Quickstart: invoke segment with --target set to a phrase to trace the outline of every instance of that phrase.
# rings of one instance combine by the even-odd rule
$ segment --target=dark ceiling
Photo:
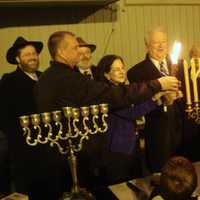
[[[109,4],[114,2],[118,0],[0,0],[0,6],[8,7],[25,6],[32,6],[30,7],[37,6],[62,6],[91,6],[98,5],[100,6]]]
[[[0,0],[0,27],[26,26],[50,25],[59,24],[71,24],[78,23],[85,18],[94,13],[98,10],[105,8],[108,12],[112,12],[112,9],[108,8],[107,5],[115,2],[119,0]],[[98,22],[98,18],[94,20]]]

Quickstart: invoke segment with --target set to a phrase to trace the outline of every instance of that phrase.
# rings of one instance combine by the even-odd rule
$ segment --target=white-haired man
[[[157,109],[146,115],[146,122],[144,130],[145,144],[146,151],[147,161],[150,171],[154,172],[158,172],[169,157],[175,153],[180,144],[181,140],[181,119],[179,111],[176,105],[171,101],[166,113],[165,111],[164,113],[163,106],[158,107]],[[159,78],[160,77],[166,76],[170,75],[171,69],[171,63],[168,57],[168,43],[167,34],[162,27],[159,27],[150,31],[149,31],[145,37],[145,43],[147,50],[147,54],[145,59],[130,69],[127,74],[130,82],[141,82]],[[167,96],[167,101],[170,96]]]

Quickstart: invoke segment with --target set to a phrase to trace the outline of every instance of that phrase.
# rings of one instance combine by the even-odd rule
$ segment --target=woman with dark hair
[[[108,184],[112,184],[133,179],[131,178],[142,176],[141,167],[138,160],[137,156],[139,156],[137,151],[136,144],[137,133],[135,123],[136,118],[140,117],[154,109],[156,106],[156,101],[158,96],[153,99],[137,105],[133,105],[124,109],[116,110],[111,110],[108,120],[108,126],[109,126],[107,134],[108,138],[109,146],[108,152],[105,152],[106,166],[106,177]],[[107,55],[102,58],[98,64],[99,76],[97,81],[103,81],[109,84],[113,85],[128,84],[126,73],[125,65],[123,60],[120,56],[114,55]]]

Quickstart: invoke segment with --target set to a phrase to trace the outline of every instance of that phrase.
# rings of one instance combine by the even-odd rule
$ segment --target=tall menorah
[[[23,116],[19,117],[20,121],[20,124],[23,129],[23,134],[26,138],[26,143],[31,146],[35,146],[38,144],[45,144],[49,143],[51,147],[56,146],[61,154],[66,154],[69,160],[73,183],[72,189],[70,195],[66,193],[64,194],[62,199],[69,200],[84,199],[93,200],[95,199],[92,194],[83,189],[80,189],[78,181],[77,172],[77,159],[75,153],[82,150],[84,140],[89,140],[89,136],[92,135],[104,133],[107,131],[108,127],[106,120],[108,116],[108,104],[101,104],[99,105],[93,105],[86,107],[77,108],[67,107],[63,107],[62,110],[63,111],[59,110],[51,112],[46,112],[39,114],[33,114],[29,116]]]
[[[194,120],[195,123],[200,124],[200,109],[198,89],[198,78],[200,74],[200,59],[191,59],[190,66],[191,64],[191,68],[189,68],[189,67],[186,61],[184,59],[184,75],[185,81],[186,99],[186,109],[187,117],[190,119]],[[188,70],[190,69],[190,71]]]
[[[198,78],[200,75],[200,59],[198,58],[192,58],[190,61],[190,65],[185,61],[187,60],[183,60],[183,67],[184,75],[185,87],[186,103],[186,107],[185,111],[187,115],[188,118],[194,120],[195,124],[200,124],[200,109],[198,89]],[[178,60],[180,53],[182,44],[180,42],[176,41],[175,40],[173,47],[171,56],[172,66],[172,74],[170,75],[177,76],[177,72],[179,71],[178,66]]]

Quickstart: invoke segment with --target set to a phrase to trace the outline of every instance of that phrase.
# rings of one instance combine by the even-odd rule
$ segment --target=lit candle
[[[171,74],[172,76],[176,76],[177,74],[178,69],[177,68],[178,61],[181,50],[181,48],[182,44],[180,42],[176,41],[175,41],[173,45],[172,51],[171,56],[170,54],[172,64],[171,69]]]
[[[186,91],[186,103],[187,105],[191,105],[191,101],[190,86],[189,77],[188,68],[189,70],[187,62],[184,60],[183,63],[184,69],[184,73],[185,85],[186,89],[185,87]]]
[[[191,59],[191,77],[193,84],[193,88],[194,98],[194,102],[197,103],[199,101],[198,94],[197,79],[196,72],[196,68],[194,59]]]
[[[181,43],[177,41],[175,41],[173,45],[171,56],[171,60],[173,65],[177,65],[178,63],[178,61],[181,49]]]

